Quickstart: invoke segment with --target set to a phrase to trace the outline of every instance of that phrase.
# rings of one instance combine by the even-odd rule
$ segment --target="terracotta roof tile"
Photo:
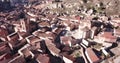
[[[18,56],[16,57],[7,63],[26,63],[26,62],[23,56]]]
[[[99,61],[100,60],[97,56],[92,49],[93,48],[87,48],[86,51],[88,55],[89,59],[90,57],[91,62],[95,63]]]
[[[46,38],[45,43],[50,52],[52,52],[58,55],[60,52],[60,50],[55,46],[57,45],[53,44],[51,40],[47,39]]]
[[[6,60],[11,58],[11,55],[8,53],[4,53],[6,54],[0,55],[0,61]]]
[[[69,36],[70,37],[66,36],[61,36],[60,38],[62,43],[66,45],[69,45],[69,42],[71,42],[72,38]]]
[[[10,53],[10,49],[7,45],[7,43],[0,43],[0,55],[6,53]]]
[[[35,44],[35,42],[40,42],[42,40],[36,36],[32,35],[27,38],[27,39],[30,43],[31,44]]]
[[[13,33],[9,35],[8,36],[8,40],[10,41],[14,41],[15,42],[20,38],[18,33],[16,32]],[[16,39],[17,39],[17,40],[16,41]]]
[[[37,58],[37,61],[40,63],[50,63],[50,58],[45,54],[39,54]]]
[[[105,38],[105,41],[113,43],[114,42],[116,42],[117,38],[118,37],[113,36],[112,33],[113,32],[104,32],[101,36],[101,37]]]
[[[6,38],[8,34],[7,30],[3,28],[0,27],[0,36],[4,38]]]
[[[46,22],[40,22],[38,25],[41,27],[50,27],[50,23],[45,21]]]
[[[27,57],[31,56],[31,52],[30,54],[31,51],[27,48],[23,49],[21,52],[25,55],[23,56]]]

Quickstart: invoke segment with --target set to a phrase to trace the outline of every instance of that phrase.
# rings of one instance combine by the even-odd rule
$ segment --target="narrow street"
[[[81,52],[83,57],[85,61],[85,63],[89,63],[89,62],[86,55],[85,54],[85,47],[81,44],[80,43],[81,47]]]

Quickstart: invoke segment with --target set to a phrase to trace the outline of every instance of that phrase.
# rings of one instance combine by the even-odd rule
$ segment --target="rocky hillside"
[[[105,12],[108,16],[113,15],[120,15],[120,11],[119,13],[120,9],[120,0],[76,0],[76,2],[77,3],[81,4],[79,5],[86,7],[87,9],[91,8],[95,8],[98,12],[100,11]],[[73,1],[75,0],[69,0],[70,3],[70,1],[71,1],[72,4],[74,2],[75,4],[75,1]],[[68,0],[62,0],[65,2],[68,2],[68,1]],[[79,1],[80,2],[78,2],[78,1]]]
[[[120,14],[119,10],[120,12],[120,0],[87,0],[87,3],[84,3],[89,5],[91,2],[91,5],[95,6],[94,7],[99,4],[100,5],[104,7],[105,8],[104,12],[105,11],[107,15],[119,15]],[[86,0],[82,0],[84,1]]]

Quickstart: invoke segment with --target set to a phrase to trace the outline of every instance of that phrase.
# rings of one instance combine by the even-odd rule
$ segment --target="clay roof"
[[[47,18],[51,20],[52,20],[57,17],[56,16],[56,15],[51,14],[47,14]]]
[[[55,39],[56,36],[57,35],[51,32],[44,32],[46,33],[42,32],[38,31],[38,32],[33,33],[38,36],[36,37],[42,38],[46,38]]]
[[[26,62],[23,56],[18,56],[16,57],[7,63],[26,63]]]
[[[1,54],[2,53],[10,53],[10,48],[5,46],[4,46],[0,47]]]
[[[40,27],[50,27],[50,23],[45,21],[41,22],[38,24]]]
[[[46,45],[49,50],[50,51],[56,53],[54,54],[59,54],[60,50],[57,48],[55,44],[53,44],[51,40],[47,39],[45,39],[45,43]]]
[[[49,27],[43,27],[39,30],[42,32],[52,31],[51,30],[51,28]]]
[[[116,42],[117,38],[118,37],[113,36],[112,33],[113,32],[104,32],[101,36],[101,37],[105,38],[105,41],[113,43],[114,42]]]
[[[41,9],[45,7],[45,4],[41,4],[34,7],[36,9]]]
[[[44,33],[40,33],[37,35],[40,39],[40,37],[46,37],[46,34]]]
[[[20,38],[18,33],[16,32],[13,33],[7,36],[9,37],[9,39],[8,37],[9,41],[14,41],[15,42]]]
[[[0,28],[0,36],[2,37],[6,37],[8,34],[7,30],[1,27]]]
[[[115,30],[115,34],[120,35],[120,28],[116,29]]]
[[[12,24],[15,25],[20,25],[20,21],[13,21]]]
[[[29,34],[30,33],[22,32],[18,32],[19,35],[24,38],[28,36]]]
[[[86,51],[88,55],[88,56],[93,63],[96,62],[98,62],[100,60],[97,56],[92,49],[93,48],[87,48]]]
[[[41,41],[41,39],[36,36],[32,35],[28,37],[28,39],[30,42],[30,44],[34,44],[33,43]]]
[[[59,34],[64,30],[61,28],[57,28],[54,32],[54,33]]]
[[[112,18],[112,20],[120,20],[120,18]]]
[[[36,36],[39,34],[43,33],[45,33],[40,30],[36,30],[38,31],[34,31],[32,34]]]
[[[96,27],[92,27],[91,31],[92,30],[94,31],[98,28]]]
[[[78,29],[78,24],[74,23],[71,23],[69,26],[71,31],[72,30]]]
[[[38,50],[39,49],[41,48],[40,43],[41,42],[37,42],[36,44],[35,42],[35,46]]]
[[[81,30],[85,31],[89,31],[89,29],[86,25],[86,27]]]
[[[71,43],[72,38],[69,36],[61,36],[60,38],[62,43],[68,45],[69,43],[70,41]]]
[[[72,24],[71,23],[69,20],[66,20],[62,22],[66,24],[68,25]]]
[[[55,34],[51,32],[47,32],[45,33],[47,37],[54,40],[56,38],[56,34]]]
[[[75,16],[76,19],[80,21],[81,17],[79,16]]]
[[[62,52],[61,55],[65,57],[74,62],[75,60],[76,59],[72,56],[67,54],[69,53],[65,52]]]
[[[27,48],[23,49],[21,52],[25,55],[23,56],[27,57],[31,56],[31,52],[30,54],[31,51]]]
[[[67,52],[71,50],[72,49],[68,46],[66,46],[62,49],[63,53],[65,50]]]
[[[57,18],[63,20],[68,20],[69,18],[70,17],[61,16]]]
[[[16,32],[15,32],[11,34],[7,36],[7,37],[9,41],[8,43],[12,44],[10,45],[9,46],[13,45],[12,46],[12,47],[16,47],[20,42],[19,38],[20,40],[20,38],[19,34]]]
[[[45,54],[39,54],[37,58],[37,61],[41,63],[50,63],[50,58]]]
[[[10,49],[6,44],[8,43],[0,43],[0,54],[9,53],[10,53]]]
[[[0,48],[1,47],[7,44],[7,42],[1,42],[0,44]]]

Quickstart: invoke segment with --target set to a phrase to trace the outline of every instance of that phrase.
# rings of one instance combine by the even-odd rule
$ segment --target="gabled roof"
[[[56,36],[56,34],[52,32],[48,32],[50,31],[46,32],[36,31],[32,34],[40,38],[46,38],[53,39],[54,40]]]
[[[11,55],[9,53],[5,53],[2,55],[0,55],[0,61],[6,60],[11,58]]]
[[[27,48],[26,48],[21,51],[25,57],[28,57],[32,55],[30,50]]]
[[[41,9],[45,7],[45,4],[41,4],[34,7],[36,9]]]
[[[15,58],[11,60],[7,63],[26,63],[26,62],[23,56],[16,56],[18,57],[13,57]]]
[[[120,35],[120,28],[116,29],[115,28],[115,33],[116,35]]]
[[[6,45],[8,44],[3,42],[1,43],[0,44],[0,53],[2,54],[6,53],[10,53],[10,48]]]
[[[6,38],[8,34],[8,31],[4,28],[0,27],[0,37]]]
[[[62,52],[61,55],[66,58],[72,61],[73,63],[75,60],[76,59],[72,56],[67,54],[69,53],[66,52]],[[64,61],[65,61],[65,60],[64,59]]]
[[[45,39],[45,43],[47,47],[50,52],[56,54],[54,55],[58,55],[60,52],[60,51],[56,46],[53,42],[52,44],[52,40],[48,39]]]
[[[87,48],[86,51],[86,55],[88,59],[90,62],[91,63],[96,63],[100,60],[92,49],[93,48]]]
[[[118,37],[113,36],[112,33],[113,32],[103,32],[105,33],[101,34],[102,35],[100,36],[104,38],[106,42],[112,42],[110,43],[116,42],[117,38]]]
[[[63,31],[63,28],[57,28],[52,31],[58,35]]]
[[[50,58],[45,54],[39,54],[37,58],[36,58],[39,63],[50,63]]]
[[[19,35],[23,38],[27,37],[29,34],[30,33],[22,32],[18,32]]]
[[[120,23],[120,18],[112,18],[112,22],[113,21],[117,23]]]
[[[61,36],[60,39],[63,44],[68,45],[70,41],[71,44],[72,38],[73,37],[67,36]]]
[[[23,56],[24,54],[24,57],[32,57],[33,59],[34,55],[31,51],[30,49],[31,45],[29,44],[24,45],[20,50],[19,48],[18,52],[19,54]]]
[[[42,21],[44,22],[40,22],[38,25],[41,27],[50,27],[50,23],[46,21]]]
[[[36,36],[32,35],[29,36],[25,39],[29,42],[27,43],[34,44],[36,43],[34,42],[40,42],[42,40]]]
[[[87,26],[83,28],[82,31],[86,31],[85,32],[90,30]]]
[[[9,41],[8,43],[11,48],[12,49],[18,45],[19,43],[20,45],[20,39],[21,41],[19,34],[16,32],[15,32],[11,34],[7,36],[7,37]]]
[[[79,24],[77,23],[72,23],[69,25],[70,29],[70,30],[74,30],[79,28]]]
[[[15,41],[19,39],[20,38],[18,33],[16,32],[13,33],[7,36],[8,40],[11,41]]]

